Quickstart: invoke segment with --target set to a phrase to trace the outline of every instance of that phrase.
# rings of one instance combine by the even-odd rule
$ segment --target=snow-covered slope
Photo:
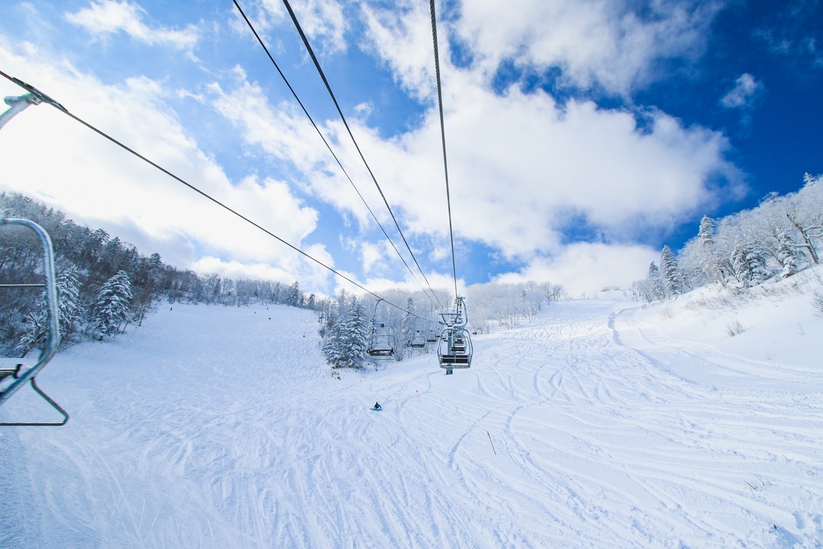
[[[316,318],[306,311],[282,307],[231,308],[175,305],[147,318],[143,326],[110,342],[81,344],[58,356],[40,376],[41,385],[73,414],[67,426],[59,429],[7,428],[1,431],[0,547],[427,547],[819,547],[823,542],[823,370],[817,363],[789,364],[743,357],[705,341],[686,341],[660,319],[660,308],[642,309],[635,303],[607,299],[554,303],[525,328],[476,337],[473,367],[446,377],[429,354],[376,370],[346,371],[333,377],[319,350]],[[0,408],[0,418],[20,417],[32,401],[27,394]],[[805,322],[806,337],[820,326]],[[368,411],[376,400],[384,412]]]

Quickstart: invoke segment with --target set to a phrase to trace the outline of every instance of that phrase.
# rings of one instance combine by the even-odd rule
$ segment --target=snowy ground
[[[332,376],[319,351],[316,318],[309,312],[283,307],[233,308],[173,305],[147,318],[143,326],[110,342],[81,344],[58,356],[40,376],[41,386],[73,415],[65,428],[3,428],[0,432],[0,547],[358,547],[561,547],[823,547],[823,367],[818,359],[823,320],[813,316],[808,295],[785,293],[783,301],[763,300],[721,310],[681,305],[688,300],[642,309],[638,303],[601,299],[554,303],[526,327],[476,338],[473,368],[446,377],[429,354],[381,368]],[[2,420],[36,413],[50,413],[20,393],[0,410]],[[793,332],[805,351],[781,351],[795,323],[803,326]],[[739,319],[745,330],[734,338],[725,333],[726,316]],[[378,414],[367,409],[378,399],[385,409]]]

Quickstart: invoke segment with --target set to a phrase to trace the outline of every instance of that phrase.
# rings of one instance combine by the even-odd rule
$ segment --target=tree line
[[[697,236],[686,243],[676,256],[669,246],[663,246],[659,267],[654,262],[650,264],[646,278],[634,283],[634,290],[649,302],[677,295],[706,284],[718,284],[724,287],[750,288],[772,278],[787,278],[806,268],[820,263],[820,244],[823,239],[823,175],[815,176],[805,174],[803,187],[796,192],[785,195],[770,193],[755,207],[716,220],[706,216],[702,217]]]
[[[101,229],[93,230],[66,218],[64,213],[18,193],[0,193],[0,208],[6,217],[26,218],[41,225],[51,237],[54,249],[59,303],[59,320],[63,347],[84,339],[101,339],[121,333],[132,323],[140,324],[145,316],[162,300],[170,302],[221,304],[238,306],[256,303],[279,304],[315,309],[320,305],[313,294],[304,294],[298,282],[288,284],[267,280],[236,280],[212,274],[203,275],[164,264],[157,253],[146,256],[139,253],[136,247]],[[24,356],[43,341],[46,335],[46,308],[42,290],[2,288],[0,293],[0,350],[4,356]],[[7,226],[0,229],[0,283],[42,283],[42,248],[35,234],[24,227]]]
[[[83,340],[115,337],[132,324],[140,325],[146,315],[157,307],[160,302],[218,304],[228,306],[242,306],[263,303],[307,308],[317,312],[324,348],[344,331],[343,341],[352,348],[341,355],[327,355],[331,364],[351,366],[362,364],[366,357],[372,321],[376,320],[395,335],[398,360],[414,353],[412,342],[442,329],[438,311],[452,307],[453,295],[446,289],[434,289],[434,297],[425,293],[391,289],[380,293],[397,308],[381,301],[375,314],[375,297],[340,290],[333,298],[303,292],[298,282],[287,284],[269,280],[233,279],[181,269],[163,263],[159,254],[143,255],[132,245],[104,231],[77,224],[63,213],[19,193],[0,193],[0,208],[5,216],[29,219],[42,226],[52,239],[55,255],[61,336],[64,347]],[[495,323],[503,327],[516,327],[520,321],[530,321],[543,305],[566,296],[563,287],[549,283],[494,283],[469,286],[466,291],[470,330],[486,334]],[[23,356],[42,344],[47,336],[46,306],[42,290],[2,288],[0,292],[0,350],[4,356]],[[0,229],[0,283],[42,283],[42,250],[36,235],[23,227],[7,226]]]

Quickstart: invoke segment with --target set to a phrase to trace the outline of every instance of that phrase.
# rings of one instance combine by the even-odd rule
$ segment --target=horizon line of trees
[[[51,237],[55,255],[62,347],[90,338],[100,340],[123,333],[130,324],[140,325],[147,314],[155,309],[162,299],[172,303],[197,303],[243,306],[255,304],[281,304],[313,310],[319,314],[320,336],[327,342],[339,319],[358,307],[357,321],[365,325],[359,337],[368,339],[375,302],[373,297],[340,290],[333,298],[302,292],[299,282],[287,284],[269,280],[234,279],[182,270],[163,263],[159,254],[141,255],[136,247],[101,229],[94,230],[76,223],[62,212],[21,194],[1,192],[0,206],[5,216],[25,218],[41,225]],[[530,321],[543,305],[568,296],[562,286],[549,283],[492,283],[469,286],[466,291],[470,326],[473,331],[487,334],[494,322],[504,327],[516,327],[521,320]],[[46,308],[42,290],[3,289],[0,296],[0,351],[5,356],[24,356],[44,342],[47,334]],[[412,339],[432,329],[439,330],[439,311],[452,305],[453,296],[447,289],[434,289],[435,299],[431,299],[422,291],[413,292],[393,289],[382,292],[384,298],[404,308],[389,307],[384,301],[378,308],[377,319],[396,333],[399,360],[409,354]],[[23,227],[8,226],[0,230],[0,283],[36,283],[42,280],[42,250],[36,235]]]
[[[702,218],[697,235],[686,243],[676,256],[669,246],[663,246],[658,266],[652,261],[645,279],[634,282],[633,291],[650,302],[678,295],[708,284],[718,284],[723,287],[750,288],[772,278],[788,278],[800,271],[820,263],[820,246],[823,239],[823,175],[813,176],[807,173],[804,177],[804,185],[798,191],[784,195],[770,193],[755,207],[716,220],[706,216]]]
[[[316,309],[319,304],[314,294],[305,294],[297,281],[290,285],[268,280],[254,280],[223,278],[215,274],[202,275],[165,264],[157,253],[146,256],[139,253],[136,247],[101,229],[94,230],[77,224],[62,213],[22,194],[2,192],[0,196],[0,207],[6,217],[26,218],[42,226],[51,237],[54,249],[59,305],[59,321],[63,347],[85,339],[101,339],[122,333],[130,323],[140,325],[144,317],[163,299],[170,302],[218,304],[230,306],[269,303]],[[45,341],[47,327],[45,298],[41,289],[0,289],[0,351],[5,356],[24,356]],[[35,234],[24,227],[8,226],[0,229],[0,283],[38,283],[42,281],[42,248]]]

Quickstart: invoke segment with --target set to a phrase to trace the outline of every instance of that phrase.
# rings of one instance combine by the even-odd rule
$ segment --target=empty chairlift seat
[[[425,347],[427,340],[419,330],[416,330],[412,339],[409,344],[411,348],[416,349],[420,349]]]
[[[377,315],[379,303],[384,300],[380,297],[376,302],[372,319],[372,326],[370,334],[369,345],[367,351],[368,355],[374,358],[392,358],[395,356],[396,342],[394,331],[391,326],[387,326],[383,323],[377,321]]]

